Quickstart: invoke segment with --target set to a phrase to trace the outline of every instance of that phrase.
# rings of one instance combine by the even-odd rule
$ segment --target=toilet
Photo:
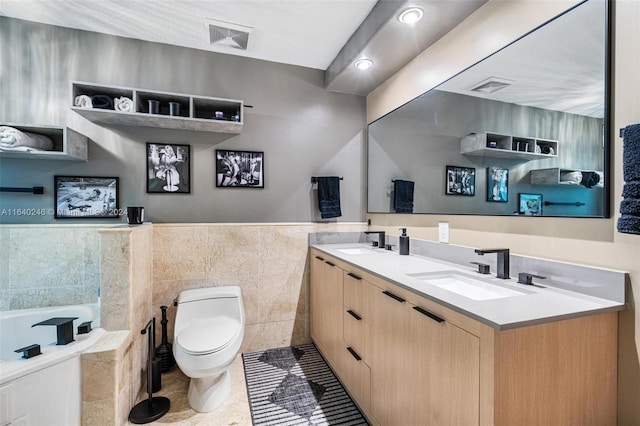
[[[244,336],[245,316],[240,286],[225,286],[188,290],[181,292],[177,299],[177,309],[174,330],[173,355],[179,368],[190,380],[188,398],[191,407],[197,412],[209,412],[220,406],[230,394],[231,387],[228,369],[238,353]]]

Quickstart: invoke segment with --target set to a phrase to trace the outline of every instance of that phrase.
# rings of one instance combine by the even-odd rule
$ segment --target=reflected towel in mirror
[[[394,209],[396,213],[413,213],[414,181],[398,180],[394,180]]]

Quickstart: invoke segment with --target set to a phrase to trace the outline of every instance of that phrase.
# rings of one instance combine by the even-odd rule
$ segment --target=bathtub
[[[96,304],[30,309],[0,312],[0,425],[10,424],[31,425],[79,425],[81,421],[81,369],[80,354],[94,344],[106,332],[99,328],[100,322],[99,306]],[[66,345],[56,345],[56,326],[44,326],[30,327],[34,324],[53,317],[79,317],[73,322],[74,330],[74,341]],[[40,344],[42,354],[25,360],[20,352],[15,354],[15,350],[35,343]],[[77,335],[77,325],[87,321],[92,321],[92,331],[87,334]]]

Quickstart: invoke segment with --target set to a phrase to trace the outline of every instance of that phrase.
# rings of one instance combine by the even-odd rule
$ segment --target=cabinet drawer
[[[350,347],[351,347],[365,360],[369,360],[370,348],[370,328],[369,323],[362,319],[357,319],[358,314],[353,310],[348,310],[345,307],[343,323],[344,329],[343,335],[345,344]]]
[[[369,366],[365,363],[363,359],[357,360],[360,355],[356,350],[348,346],[344,346],[342,364],[343,369],[341,378],[346,389],[357,404],[364,412],[368,412],[370,408],[371,381],[370,370]]]
[[[367,319],[370,315],[370,302],[371,285],[367,282],[356,272],[344,271],[344,276],[343,280],[344,286],[344,304],[347,309],[351,309],[358,313],[362,318]]]

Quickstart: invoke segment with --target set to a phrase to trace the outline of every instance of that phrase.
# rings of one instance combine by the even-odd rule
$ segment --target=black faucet
[[[385,231],[365,231],[364,233],[368,235],[369,234],[379,234],[379,238],[378,245],[379,248],[385,248]]]
[[[476,249],[475,252],[479,255],[483,255],[487,253],[497,253],[497,278],[506,279],[510,279],[509,262],[509,249]]]

